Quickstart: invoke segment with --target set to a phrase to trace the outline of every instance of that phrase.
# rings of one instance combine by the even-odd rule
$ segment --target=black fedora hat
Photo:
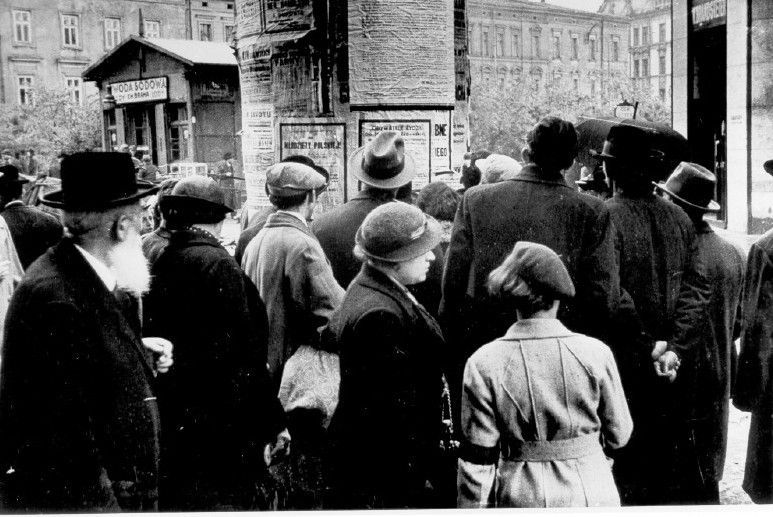
[[[160,202],[160,209],[168,221],[177,224],[202,224],[217,223],[223,220],[227,214],[234,210],[225,203],[225,193],[212,178],[204,176],[189,176],[178,181],[175,185],[170,194],[164,195]]]
[[[7,165],[0,166],[0,187],[22,184],[29,182],[29,179],[21,176],[17,167],[9,164]]]
[[[654,132],[646,128],[623,124],[611,127],[601,152],[592,149],[588,154],[603,160],[614,160],[631,164],[644,164],[658,161],[663,159],[663,153],[653,147],[652,142]]]
[[[133,163],[131,158],[127,153],[107,152],[92,152],[90,153],[75,153],[64,158],[61,164],[61,189],[49,193],[39,198],[43,204],[68,211],[99,211],[134,202],[157,191],[159,187],[149,182],[137,180]]]
[[[382,131],[370,142],[354,151],[349,160],[349,169],[361,182],[374,187],[386,189],[393,189],[401,187],[411,181],[416,173],[414,160],[410,155],[405,153],[405,142],[399,133],[392,131]]]
[[[681,162],[669,177],[665,183],[656,183],[654,187],[666,193],[678,202],[691,208],[709,212],[715,212],[720,210],[720,205],[713,199],[716,185],[716,178],[714,174],[699,164],[687,162]]]

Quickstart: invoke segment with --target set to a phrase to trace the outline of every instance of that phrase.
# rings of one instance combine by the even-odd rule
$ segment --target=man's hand
[[[651,356],[654,361],[659,359],[667,349],[667,341],[656,341]]]
[[[677,371],[680,365],[680,361],[677,355],[671,351],[665,351],[654,363],[654,365],[657,375],[661,377],[666,377],[670,383],[674,381],[677,375]]]
[[[173,364],[173,344],[169,341],[163,338],[157,337],[147,337],[142,339],[143,346],[152,352],[155,359],[155,370],[159,373],[166,373]]]
[[[264,451],[264,460],[267,466],[268,466],[284,457],[289,456],[290,452],[291,437],[287,427],[278,434],[274,443],[272,444],[267,444]]]

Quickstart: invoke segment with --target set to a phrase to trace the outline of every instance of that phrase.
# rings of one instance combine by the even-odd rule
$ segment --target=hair
[[[404,185],[398,188],[395,193],[395,198],[396,200],[405,202],[409,204],[413,204],[413,193],[412,182],[409,182]]]
[[[518,273],[515,254],[511,253],[502,263],[489,274],[487,285],[488,292],[492,297],[497,298],[512,306],[524,316],[528,317],[538,312],[547,310],[551,308],[556,299],[554,295],[548,294],[536,287],[528,284]]]
[[[548,171],[559,171],[570,167],[577,155],[578,151],[577,134],[573,124],[554,116],[549,116],[540,120],[528,134],[527,139],[531,161],[540,167]]]
[[[269,200],[273,206],[280,210],[289,210],[297,208],[305,202],[309,192],[304,192],[304,193],[283,197],[284,196],[269,195]]]
[[[114,227],[114,223],[121,217],[127,215],[138,215],[142,210],[141,205],[137,202],[122,205],[102,211],[63,211],[63,224],[76,241],[80,243],[98,236],[100,231],[108,230],[112,232]]]
[[[470,153],[470,166],[462,166],[462,174],[460,182],[466,190],[467,189],[480,183],[481,179],[481,172],[476,163],[477,160],[487,158],[492,153],[485,149],[484,149]]]
[[[391,201],[396,199],[396,196],[399,189],[386,189],[365,184],[363,186],[363,190],[367,191],[371,197],[383,202]]]
[[[459,195],[449,186],[445,183],[441,182],[434,182],[428,184],[419,192],[416,203],[418,207],[427,214],[439,220],[446,221],[453,221],[455,216],[459,199]]]

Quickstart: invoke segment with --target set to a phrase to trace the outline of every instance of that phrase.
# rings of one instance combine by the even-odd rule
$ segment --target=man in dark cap
[[[25,205],[22,201],[22,186],[29,181],[19,176],[19,171],[12,165],[0,166],[0,206],[2,206],[2,217],[6,220],[14,242],[22,266],[25,270],[50,247],[59,242],[63,235],[63,228],[60,222],[51,215],[37,208]]]
[[[487,293],[485,286],[489,273],[503,261],[517,241],[528,241],[546,245],[561,256],[578,291],[573,301],[563,306],[559,318],[572,330],[595,337],[603,337],[618,304],[619,285],[609,213],[600,200],[580,194],[566,184],[560,172],[572,165],[577,152],[577,136],[572,124],[555,117],[548,117],[537,123],[528,135],[531,160],[514,179],[498,183],[476,186],[466,191],[458,208],[449,246],[444,276],[441,321],[453,350],[456,372],[450,379],[457,403],[460,399],[459,386],[465,361],[478,347],[503,335],[512,322],[512,311]]]
[[[152,265],[153,285],[145,300],[146,331],[168,338],[177,344],[177,366],[158,386],[159,403],[162,413],[162,451],[160,505],[161,510],[190,511],[237,509],[243,510],[260,508],[255,487],[265,473],[264,446],[274,441],[284,428],[283,412],[269,383],[265,366],[267,331],[265,310],[253,285],[218,241],[224,218],[232,209],[224,203],[224,193],[210,177],[193,176],[180,180],[171,192],[161,199],[162,208],[175,222],[177,229],[170,237],[168,245]]]
[[[361,263],[353,254],[357,230],[367,215],[375,208],[387,202],[395,200],[399,189],[412,181],[416,173],[415,164],[410,154],[406,153],[404,140],[397,132],[383,131],[371,142],[355,150],[349,159],[348,169],[364,186],[361,191],[346,203],[317,217],[311,226],[332,266],[334,275],[339,284],[346,288],[360,270]],[[411,291],[419,301],[431,314],[436,315],[440,299],[440,288],[444,257],[442,250],[439,245],[434,251],[436,259],[431,266],[425,282],[411,286]]]
[[[592,153],[603,159],[604,171],[615,184],[615,195],[606,202],[614,224],[621,286],[628,295],[620,319],[614,327],[609,343],[616,356],[634,422],[634,433],[627,447],[616,455],[614,470],[623,505],[677,504],[683,502],[678,467],[678,450],[690,446],[683,441],[687,438],[678,427],[683,409],[676,407],[675,388],[669,381],[674,379],[678,362],[673,359],[679,354],[674,344],[689,342],[705,323],[703,318],[709,291],[703,266],[698,262],[696,234],[693,223],[681,208],[653,194],[652,171],[657,170],[664,156],[651,145],[652,132],[628,124],[611,128],[601,153]]]
[[[722,477],[727,446],[729,403],[735,365],[737,361],[734,342],[740,335],[740,302],[745,269],[745,252],[741,247],[717,235],[704,219],[705,214],[720,210],[719,204],[713,200],[716,184],[716,176],[700,164],[681,162],[665,183],[656,186],[667,198],[685,211],[694,225],[697,235],[697,261],[705,265],[710,292],[708,302],[700,319],[701,325],[682,342],[675,340],[661,358],[664,363],[682,362],[676,377],[675,387],[681,408],[684,428],[694,438],[678,451],[686,461],[679,467],[679,481],[682,487],[681,502],[691,504],[719,504],[719,481]]]
[[[49,250],[30,267],[12,299],[8,314],[0,386],[0,472],[4,473],[2,493],[5,511],[70,512],[156,510],[158,497],[159,423],[156,398],[151,386],[156,371],[166,371],[171,364],[171,342],[158,338],[141,338],[137,297],[147,290],[150,279],[140,245],[141,198],[154,193],[154,186],[136,181],[133,164],[125,153],[76,153],[62,161],[62,189],[44,196],[43,203],[62,209],[69,236]],[[157,353],[155,365],[147,350]]]

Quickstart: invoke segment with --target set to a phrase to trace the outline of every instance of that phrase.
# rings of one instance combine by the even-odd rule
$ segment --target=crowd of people
[[[664,183],[652,182],[662,156],[654,150],[648,130],[622,124],[611,129],[602,149],[593,152],[601,173],[587,179],[614,191],[613,196],[589,196],[563,178],[577,156],[577,135],[572,123],[550,116],[534,125],[520,160],[495,153],[473,153],[463,175],[461,193],[438,181],[410,196],[416,166],[400,134],[386,130],[350,155],[347,166],[362,187],[348,202],[315,216],[316,201],[329,184],[329,172],[304,156],[289,156],[264,172],[269,206],[251,217],[232,257],[220,242],[224,221],[234,208],[234,197],[210,176],[194,176],[153,184],[127,152],[75,153],[60,161],[61,188],[40,194],[42,204],[60,211],[61,220],[21,202],[25,178],[11,162],[0,167],[0,319],[4,324],[0,374],[0,500],[3,511],[183,511],[271,509],[369,509],[717,504],[726,451],[729,402],[753,414],[744,488],[756,503],[773,502],[772,383],[769,368],[773,339],[773,232],[765,235],[747,252],[716,234],[704,217],[717,209],[714,174],[696,163],[682,162]],[[152,230],[143,234],[143,199],[156,195]]]

